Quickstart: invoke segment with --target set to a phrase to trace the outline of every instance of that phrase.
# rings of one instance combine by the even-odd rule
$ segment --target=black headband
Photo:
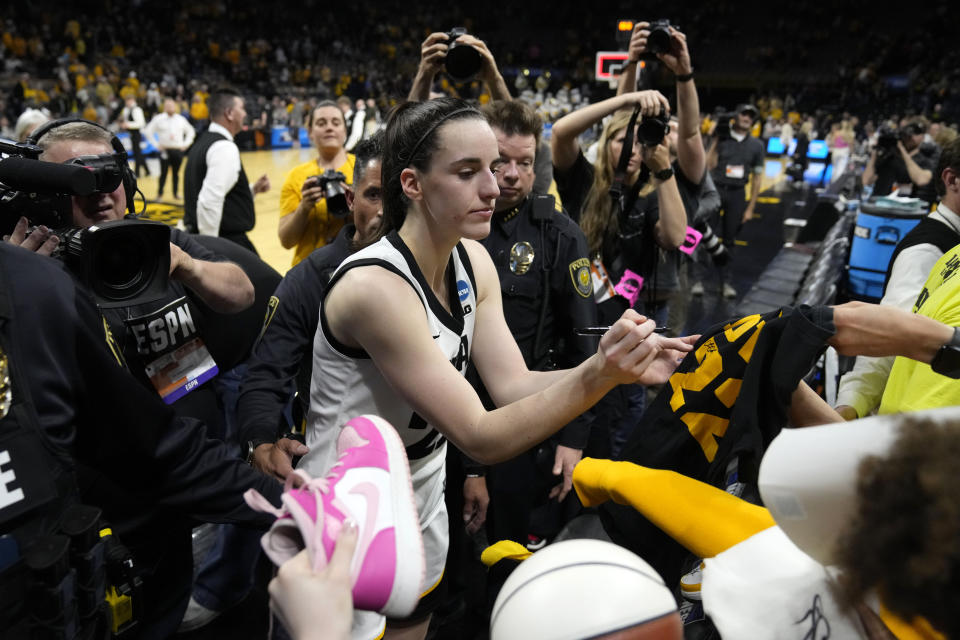
[[[429,135],[435,131],[438,127],[451,118],[456,115],[469,112],[482,116],[478,110],[472,107],[465,107],[453,111],[440,118],[431,125],[418,140],[412,149],[407,159],[408,163],[412,161],[420,147]]]

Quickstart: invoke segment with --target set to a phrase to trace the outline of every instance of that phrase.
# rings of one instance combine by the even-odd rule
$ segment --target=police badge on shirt
[[[165,403],[171,404],[216,375],[218,371],[217,366],[200,336],[186,297],[181,297],[160,309],[145,315],[123,320],[135,338],[138,352],[146,363],[145,372]]]

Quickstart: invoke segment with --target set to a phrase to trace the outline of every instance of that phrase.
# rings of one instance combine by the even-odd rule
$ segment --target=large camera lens
[[[115,237],[102,245],[93,260],[93,275],[101,291],[108,297],[123,299],[131,294],[135,295],[142,283],[152,275],[152,264],[155,260],[150,247],[140,236],[129,234],[123,234],[127,237]]]
[[[670,52],[671,39],[669,29],[669,21],[663,20],[659,20],[654,22],[651,26],[649,35],[647,39],[647,49],[654,54],[662,54]]]
[[[166,290],[170,263],[169,228],[161,223],[123,220],[98,224],[88,229],[74,229],[65,233],[62,244],[64,261],[89,289],[102,307],[108,308],[133,304],[156,298]]]
[[[335,217],[344,217],[348,215],[349,210],[344,190],[338,182],[330,181],[325,184],[325,197],[327,205],[327,210],[329,214]]]
[[[463,28],[455,28],[448,34],[449,46],[445,60],[445,68],[448,75],[456,82],[467,82],[471,80],[479,73],[482,63],[481,55],[473,46],[459,42],[453,41],[460,35],[466,34]]]
[[[335,170],[328,169],[323,174],[313,177],[317,184],[323,189],[328,213],[335,217],[341,218],[346,217],[349,213],[349,208],[347,202],[345,189],[341,183],[346,182],[346,178],[344,174]]]
[[[664,111],[657,116],[643,118],[637,127],[637,140],[645,146],[650,147],[659,145],[669,131],[669,123]]]

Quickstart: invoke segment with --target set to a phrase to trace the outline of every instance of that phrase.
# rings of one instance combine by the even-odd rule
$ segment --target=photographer
[[[695,221],[705,225],[707,217],[696,215],[704,203],[709,211],[718,192],[706,172],[706,156],[701,135],[699,118],[700,108],[686,36],[672,26],[657,23],[661,41],[666,34],[668,47],[661,50],[662,42],[657,42],[655,57],[675,76],[677,93],[677,116],[670,119],[670,130],[666,137],[677,184],[689,224],[696,226]],[[632,91],[637,83],[637,67],[640,60],[652,53],[648,43],[651,34],[650,23],[642,21],[636,23],[630,39],[628,61],[621,74],[618,87],[618,95]],[[683,324],[683,308],[686,304],[687,276],[686,262],[682,260],[678,251],[667,256],[664,271],[675,270],[674,283],[674,300],[670,305],[670,326],[680,328]],[[702,292],[702,286],[698,281],[694,286],[693,293]],[[700,202],[710,198],[711,203]],[[709,188],[704,188],[709,181]]]
[[[937,165],[940,149],[935,143],[925,143],[926,123],[922,118],[914,118],[902,126],[899,131],[888,124],[882,126],[878,133],[877,142],[864,169],[862,180],[864,186],[873,185],[873,195],[880,196],[889,195],[896,185],[898,195],[920,198],[930,203],[936,202],[936,193],[933,178],[933,171]]]
[[[731,118],[727,113],[720,115],[716,130],[717,136],[708,153],[707,165],[712,171],[714,181],[720,194],[723,214],[713,227],[718,231],[727,250],[731,256],[737,235],[743,223],[752,219],[761,189],[765,154],[763,143],[758,139],[751,136],[751,130],[758,117],[758,110],[750,104],[741,104]],[[721,271],[721,292],[724,298],[735,298],[738,292],[724,279]],[[752,185],[748,202],[746,201],[745,190],[748,181]]]
[[[455,46],[470,46],[479,53],[480,61],[479,76],[489,89],[492,100],[510,100],[511,96],[504,80],[498,69],[492,54],[484,42],[474,36],[465,33],[457,35],[457,29],[452,33],[432,32],[421,45],[421,59],[408,96],[409,101],[425,101],[430,99],[430,94],[436,75],[445,68],[447,53]]]
[[[293,168],[286,176],[281,192],[278,235],[282,246],[287,249],[294,248],[293,267],[305,259],[314,249],[331,244],[344,225],[348,212],[345,207],[341,210],[333,211],[325,194],[324,183],[320,178],[329,171],[328,177],[342,186],[353,184],[355,156],[346,151],[347,129],[343,113],[335,101],[323,100],[310,113],[307,126],[310,138],[318,153],[318,158]]]
[[[696,206],[687,187],[699,185],[703,178],[706,165],[705,153],[700,130],[700,108],[686,36],[672,26],[666,26],[670,37],[668,50],[655,53],[657,59],[675,75],[677,92],[676,129],[671,128],[671,158],[675,170],[680,169],[684,180],[678,180],[688,217],[692,219]],[[621,73],[618,88],[618,95],[633,91],[637,84],[636,72],[639,61],[648,54],[649,22],[637,22],[630,39],[628,61]]]
[[[173,345],[185,346],[197,340],[200,345],[195,354],[207,349],[203,344],[202,310],[196,305],[202,305],[218,313],[236,313],[250,306],[254,299],[254,288],[249,278],[238,265],[225,261],[202,246],[186,233],[171,228],[169,286],[162,300],[139,305],[106,310],[105,314],[129,367],[147,387],[169,393],[169,388],[155,375],[150,379],[151,365],[171,352]],[[82,156],[115,157],[111,133],[99,126],[85,121],[56,121],[39,130],[35,141],[43,150],[40,161],[63,163]],[[85,228],[103,222],[122,220],[128,206],[126,185],[121,183],[112,192],[72,197],[72,217],[74,226]],[[210,385],[199,385],[176,401],[177,413],[203,419],[214,433],[222,433],[222,417]],[[21,218],[8,241],[48,255],[58,244],[58,237],[43,227],[26,236],[27,221]],[[190,318],[189,322],[177,322],[176,328],[164,320],[169,313],[178,318]],[[121,171],[130,171],[125,158],[115,158]],[[155,339],[159,326],[165,327],[163,340]],[[189,388],[189,382],[183,381],[182,390]]]
[[[659,118],[668,108],[667,99],[656,90],[622,94],[575,111],[553,124],[551,141],[555,178],[564,205],[572,218],[580,223],[586,237],[594,280],[593,291],[601,324],[609,324],[628,306],[661,325],[665,324],[670,291],[660,288],[659,278],[664,252],[680,247],[686,236],[687,218],[665,141],[650,147],[638,143],[629,129],[632,108],[643,118]],[[629,432],[638,423],[644,407],[645,388],[633,386],[612,391],[597,408],[598,416],[595,425],[608,424],[611,431],[610,450],[599,449],[592,455],[614,455]],[[579,146],[578,136],[612,113],[599,138],[596,165],[588,162]],[[620,166],[627,138],[632,140],[625,167]],[[621,197],[611,197],[610,190],[616,182],[622,187]],[[637,287],[639,275],[644,281],[641,290]],[[601,447],[605,444],[602,439],[595,444]]]

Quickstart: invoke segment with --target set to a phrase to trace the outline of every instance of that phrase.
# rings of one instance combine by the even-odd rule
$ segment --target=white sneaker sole
[[[390,497],[396,519],[394,525],[395,538],[396,570],[395,579],[387,602],[378,612],[392,618],[405,618],[413,612],[418,604],[426,577],[425,556],[418,513],[414,496],[408,459],[401,439],[393,426],[378,416],[366,415],[362,416],[377,425],[386,445],[391,482],[394,489]]]

